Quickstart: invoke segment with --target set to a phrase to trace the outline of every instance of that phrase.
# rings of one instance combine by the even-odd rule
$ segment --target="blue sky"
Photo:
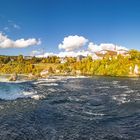
[[[76,35],[83,36],[91,42],[98,44],[103,43],[111,43],[123,46],[129,48],[134,48],[140,50],[140,38],[139,40],[140,32],[140,0],[0,0],[0,31],[12,40],[25,39],[33,38],[40,39],[42,43],[39,45],[34,45],[29,47],[23,48],[12,48],[0,49],[0,54],[11,55],[16,55],[21,54],[28,55],[34,50],[38,50],[43,48],[47,52],[59,53],[58,45],[63,41],[64,37],[71,35]]]

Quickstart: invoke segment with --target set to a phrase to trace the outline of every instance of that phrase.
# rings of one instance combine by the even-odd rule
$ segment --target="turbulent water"
[[[122,78],[100,77],[85,78],[59,77],[55,77],[47,79],[42,79],[35,81],[25,82],[13,82],[9,83],[1,79],[0,86],[0,140],[139,140],[140,138],[140,79],[132,78]]]

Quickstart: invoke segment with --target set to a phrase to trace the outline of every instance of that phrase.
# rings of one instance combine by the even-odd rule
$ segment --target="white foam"
[[[4,106],[1,105],[0,108],[0,110],[4,109]]]
[[[48,86],[58,86],[58,84],[56,83],[43,83],[45,84],[41,84],[39,85]]]
[[[13,92],[9,94],[6,93],[0,94],[0,99],[7,100],[14,100],[20,98],[24,98],[31,97],[36,93],[34,92],[26,92],[22,91],[24,92],[18,92],[18,90],[15,94],[15,91],[13,94]]]
[[[116,88],[124,89],[128,89],[128,86],[115,85]]]
[[[34,84],[38,84],[46,82],[54,82],[61,81],[66,82],[63,80],[71,79],[84,78],[89,78],[86,76],[53,76],[51,77],[38,79],[38,81],[34,82]]]
[[[111,87],[105,86],[101,86],[96,89],[109,89]]]
[[[84,101],[82,99],[74,97],[69,97],[67,98],[71,101],[77,101],[75,102]]]
[[[128,95],[126,94],[120,94],[122,95],[118,95],[112,96],[112,99],[116,101],[120,104],[126,103],[130,102],[130,99],[127,99]]]
[[[56,92],[56,89],[50,88],[49,87],[48,91],[55,92]]]
[[[89,111],[85,111],[84,113],[89,115],[96,116],[104,116],[106,114],[101,113],[97,113]]]
[[[123,93],[133,93],[137,91],[134,90],[128,90]]]
[[[38,81],[34,82],[34,84],[38,84],[47,83],[53,83],[59,81],[59,79],[38,79]]]
[[[0,99],[7,100],[14,100],[18,98],[23,98],[32,97],[30,96],[34,95],[38,93],[33,89],[30,87],[25,87],[27,86],[23,84],[7,83],[0,83]]]
[[[41,95],[34,95],[32,96],[31,97],[31,98],[37,100],[45,98],[45,96]]]
[[[117,85],[119,82],[120,81],[112,81],[112,84]]]

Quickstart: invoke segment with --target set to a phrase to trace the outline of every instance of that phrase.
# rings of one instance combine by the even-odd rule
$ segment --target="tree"
[[[130,50],[129,53],[132,60],[136,60],[136,59],[140,60],[140,52],[136,50]]]
[[[24,61],[23,56],[24,55],[19,55],[17,59],[18,62],[21,63]]]
[[[49,67],[48,71],[49,73],[53,73],[54,72],[52,67]]]

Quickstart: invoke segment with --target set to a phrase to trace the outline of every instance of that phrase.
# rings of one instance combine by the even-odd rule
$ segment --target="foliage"
[[[46,58],[38,58],[34,57],[28,58],[21,56],[23,55],[15,56],[0,56],[0,73],[10,74],[15,72],[19,74],[27,74],[32,73],[37,75],[38,74],[44,69],[48,69],[49,73],[54,74],[59,71],[60,74],[68,73],[69,74],[75,74],[80,71],[81,75],[100,75],[119,76],[125,76],[129,75],[130,71],[130,66],[134,70],[135,65],[138,65],[140,69],[140,52],[136,50],[130,50],[128,56],[124,56],[120,55],[114,56],[114,57],[107,55],[102,59],[94,60],[89,56],[85,58],[84,58],[80,61],[76,61],[76,58],[68,57],[66,59],[66,63],[61,63],[61,58],[55,56],[51,56]]]

